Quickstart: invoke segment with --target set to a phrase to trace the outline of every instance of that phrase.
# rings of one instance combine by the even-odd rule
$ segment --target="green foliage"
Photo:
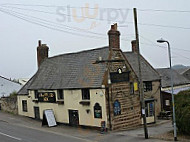
[[[17,92],[15,91],[11,93],[9,97],[12,98],[18,97],[17,96]]]
[[[176,96],[175,94],[175,101],[176,117],[176,121],[177,127],[180,133],[181,131],[182,133],[190,135],[190,90],[186,90],[188,91],[183,91],[179,92]]]

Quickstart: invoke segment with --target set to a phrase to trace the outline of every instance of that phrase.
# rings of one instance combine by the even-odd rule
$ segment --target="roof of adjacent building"
[[[95,63],[101,56],[102,60],[108,60],[109,51],[109,47],[104,47],[75,53],[64,54],[48,58],[43,61],[39,68],[37,72],[24,86],[19,92],[19,94],[27,94],[27,90],[50,89],[69,89],[90,88],[101,88],[103,83],[104,76],[107,69],[105,63],[101,63],[95,64]],[[142,77],[144,81],[155,80],[160,79],[159,75],[145,59],[141,56],[142,66]],[[136,53],[128,52],[124,52],[125,55],[129,63],[133,69],[138,76],[138,70],[137,57]]]
[[[149,81],[160,80],[160,76],[157,71],[153,68],[143,56],[140,56],[141,66],[142,80],[145,81]],[[139,71],[138,58],[138,54],[135,52],[124,52],[125,55],[130,64],[138,77],[139,77]]]
[[[15,91],[16,91],[16,92],[20,90],[22,86],[20,86],[22,85],[18,83],[2,76],[0,76],[0,97],[5,96],[3,97],[11,95],[9,94],[11,93]]]
[[[158,68],[160,69],[156,69],[159,74],[160,74],[161,78],[161,83],[163,88],[166,87],[170,87],[171,85],[171,72],[170,68]],[[177,71],[172,69],[173,83],[174,86],[176,86],[188,84],[190,83],[190,81],[183,76],[178,73]]]
[[[175,69],[179,74],[183,74],[187,71],[190,70],[190,68],[188,67],[186,68],[181,68]]]

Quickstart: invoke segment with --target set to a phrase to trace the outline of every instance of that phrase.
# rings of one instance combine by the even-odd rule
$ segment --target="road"
[[[118,132],[110,132],[106,134],[100,134],[99,131],[79,128],[75,128],[63,125],[58,125],[60,126],[50,128],[46,127],[41,127],[41,122],[39,121],[34,120],[30,118],[18,116],[0,112],[0,142],[82,142],[117,142],[129,142],[144,142],[142,141],[151,142],[163,142],[163,141],[155,139],[151,139],[145,140],[143,136],[143,129],[141,128],[135,130]],[[160,127],[150,127],[149,130],[151,135],[153,135],[159,132],[159,130],[162,132],[171,130],[170,123],[169,123],[165,125]]]

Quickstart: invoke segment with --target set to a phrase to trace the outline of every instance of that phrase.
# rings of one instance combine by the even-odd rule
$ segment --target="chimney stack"
[[[138,51],[136,43],[136,40],[132,40],[131,42],[132,48],[132,52],[133,52],[137,53]]]
[[[112,49],[120,49],[120,33],[117,29],[117,23],[113,24],[115,25],[111,25],[111,29],[108,31],[109,41],[109,48]]]
[[[37,52],[37,56],[38,68],[39,68],[44,59],[48,58],[48,54],[49,48],[46,44],[41,44],[41,40],[39,40],[38,43]]]

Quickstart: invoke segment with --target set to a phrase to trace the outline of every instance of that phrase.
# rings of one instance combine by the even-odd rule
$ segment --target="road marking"
[[[11,138],[17,140],[21,141],[23,139],[19,138],[16,137],[12,136],[11,136],[7,134],[0,132],[0,135],[3,135]]]

